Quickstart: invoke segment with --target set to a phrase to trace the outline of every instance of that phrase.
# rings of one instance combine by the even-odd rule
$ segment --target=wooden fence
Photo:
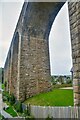
[[[47,106],[49,107],[45,106],[47,107],[39,106],[30,106],[31,114],[36,118],[47,118],[48,116],[52,118],[80,118],[80,107],[51,107]]]

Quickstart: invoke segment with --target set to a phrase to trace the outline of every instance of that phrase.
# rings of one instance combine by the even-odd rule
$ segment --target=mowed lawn
[[[30,103],[29,104],[33,105],[48,106],[73,106],[74,105],[73,100],[73,90],[68,90],[64,89],[66,90],[62,89],[55,89],[51,91],[46,93],[42,93],[31,98],[27,99],[24,103],[26,104]]]
[[[11,115],[13,117],[17,117],[17,113],[13,110],[12,106],[8,106],[10,107],[5,110],[5,111]]]

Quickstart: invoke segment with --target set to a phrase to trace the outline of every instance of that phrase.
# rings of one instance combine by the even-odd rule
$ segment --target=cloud
[[[50,54],[51,70],[51,74],[70,74],[70,70],[72,65],[71,47],[70,34],[69,23],[68,12],[67,3],[66,3],[61,10],[57,16],[52,26],[52,27],[49,38],[49,44]]]
[[[2,17],[0,13],[0,19],[1,17],[0,22],[0,28],[1,28],[0,32],[2,32],[0,35],[0,68],[2,66],[3,68],[6,59],[10,44],[13,36],[16,25],[21,11],[23,3],[23,1],[21,2],[8,2],[4,1],[6,2],[0,2],[0,9],[2,6]],[[1,21],[2,19],[2,23]]]

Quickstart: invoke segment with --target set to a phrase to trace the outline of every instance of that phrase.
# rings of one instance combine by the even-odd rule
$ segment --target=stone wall
[[[20,75],[20,59],[21,45],[21,35],[23,24],[22,25],[24,17],[23,18],[24,14],[24,13],[26,6],[24,3],[22,10],[17,24],[16,27],[13,37],[11,43],[7,57],[5,62],[4,69],[4,82],[7,81],[7,85],[6,90],[11,94],[12,94],[12,92],[19,101],[19,89]]]
[[[50,69],[49,50],[49,43],[48,38],[51,27],[54,20],[57,14],[64,3],[24,3],[16,28],[14,34],[11,44],[6,61],[5,66],[5,79],[6,79],[8,84],[7,89],[9,92],[14,94],[17,99],[22,101],[30,97],[42,92],[46,92],[51,90],[50,73]],[[19,36],[17,38],[16,35],[18,31]]]
[[[72,2],[68,4],[69,12],[70,25],[71,37],[72,51],[73,66],[73,78],[74,76],[73,80],[74,94],[74,105],[80,105],[80,2],[73,2],[75,3]]]
[[[22,9],[16,28],[14,34],[11,44],[6,61],[4,69],[5,69],[5,74],[4,72],[5,77],[3,78],[8,81],[8,85],[7,88],[9,92],[14,94],[17,99],[23,101],[28,98],[42,92],[46,92],[51,90],[50,73],[50,69],[49,50],[49,43],[48,38],[49,40],[49,34],[53,23],[57,15],[61,8],[64,4],[63,2],[43,3],[27,3],[25,2]],[[79,21],[80,17],[79,12],[80,14],[80,8],[79,10],[80,3],[74,3],[70,2],[68,6],[69,6],[70,26],[71,32],[72,52],[73,63],[74,75],[74,99],[75,105],[79,105],[80,103],[80,85],[79,87],[80,82],[79,77],[80,79],[80,72],[79,68],[80,58],[80,50],[79,34],[79,26],[80,28]],[[17,34],[17,38],[16,36]]]
[[[50,73],[50,68],[49,51],[49,45],[48,36],[53,22],[58,12],[64,3],[29,3],[26,9],[26,10],[22,26],[21,41],[21,45],[20,62],[20,67],[19,84],[19,99],[23,101],[24,100],[30,97],[42,92],[46,92],[51,90]],[[38,21],[35,21],[36,20]]]
[[[0,68],[0,82],[3,83],[4,81],[4,70],[1,66]]]

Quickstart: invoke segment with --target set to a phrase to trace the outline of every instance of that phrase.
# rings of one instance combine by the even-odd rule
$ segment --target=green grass
[[[67,90],[59,89],[55,89],[51,91],[46,93],[42,93],[31,98],[28,99],[23,103],[28,104],[28,103],[32,105],[49,106],[73,106],[74,102],[73,104],[73,90]]]
[[[11,115],[12,117],[16,117],[17,115],[18,114],[14,111],[12,106],[8,106],[10,107],[5,110],[5,111]]]
[[[17,116],[17,112],[16,111],[12,105],[10,101],[11,96],[7,91],[3,91],[3,99],[8,106],[9,106],[5,111],[11,115],[12,117],[16,117]]]

